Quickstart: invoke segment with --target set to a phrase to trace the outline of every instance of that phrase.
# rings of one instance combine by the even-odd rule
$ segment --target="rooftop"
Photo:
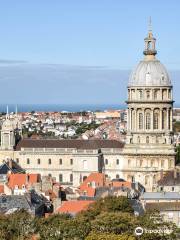
[[[180,200],[180,193],[178,192],[145,192],[145,193],[141,195],[141,200]]]
[[[84,210],[87,210],[88,206],[93,203],[93,201],[81,200],[77,201],[67,201],[62,204],[62,206],[60,206],[57,210],[57,212],[62,213],[68,213],[74,215]]]
[[[20,151],[22,147],[23,148],[66,148],[85,149],[92,149],[111,148],[123,148],[124,144],[124,143],[121,142],[116,140],[81,140],[77,139],[69,140],[43,139],[23,139],[17,144],[16,149],[18,151]]]

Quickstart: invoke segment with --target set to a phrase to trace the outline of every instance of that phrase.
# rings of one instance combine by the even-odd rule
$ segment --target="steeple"
[[[148,27],[148,34],[146,38],[144,39],[145,43],[145,49],[143,53],[145,55],[145,59],[154,59],[156,54],[157,54],[156,47],[155,49],[156,40],[153,36],[152,29],[151,17],[150,16]]]

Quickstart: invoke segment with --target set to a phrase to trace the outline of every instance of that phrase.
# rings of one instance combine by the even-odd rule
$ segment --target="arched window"
[[[37,159],[37,163],[39,166],[40,162],[40,159]]]
[[[147,136],[146,139],[146,143],[149,144],[149,136]]]
[[[62,159],[59,159],[59,164],[62,165]]]
[[[30,160],[31,159],[27,158],[27,164],[30,164]]]
[[[154,114],[153,125],[154,123],[154,129],[158,129],[159,126],[158,125],[159,120],[158,113],[156,111]]]
[[[116,159],[116,164],[119,165],[119,159]]]
[[[48,164],[51,165],[51,159],[48,159]]]
[[[139,113],[139,128],[140,130],[143,129],[143,114],[141,113]]]
[[[146,129],[150,129],[151,127],[151,120],[150,113],[146,113]]]
[[[119,174],[116,174],[116,179],[119,179]]]
[[[73,159],[70,159],[70,165],[73,165]]]
[[[105,159],[105,164],[108,165],[108,159]]]

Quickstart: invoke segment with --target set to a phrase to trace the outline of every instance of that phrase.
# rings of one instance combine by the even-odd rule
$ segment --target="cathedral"
[[[151,28],[150,27],[147,37],[143,40],[145,41],[144,58],[130,75],[128,86],[128,98],[127,102],[128,106],[128,118],[127,141],[124,150],[130,169],[134,171],[129,176],[132,180],[141,182],[146,188],[151,189],[156,186],[157,181],[163,173],[175,167],[175,152],[173,144],[173,131],[172,127],[173,115],[173,102],[172,85],[166,69],[160,61],[156,57],[157,52],[156,49],[156,40],[153,35]]]
[[[14,160],[23,168],[28,172],[52,176],[63,185],[70,185],[77,187],[91,172],[104,172],[106,176],[111,179],[116,178],[122,178],[134,182],[139,182],[145,187],[147,191],[152,191],[156,189],[156,184],[162,175],[175,168],[175,150],[173,144],[173,133],[172,124],[173,102],[172,85],[166,69],[156,57],[156,41],[150,28],[145,40],[144,58],[130,75],[128,86],[128,97],[127,101],[128,111],[128,122],[126,144],[113,140],[74,140],[22,139],[16,145],[15,138],[15,133],[21,133],[20,127],[17,126],[18,122],[14,119],[9,119],[8,114],[2,126],[1,133],[1,140],[0,161],[6,161],[10,159]]]

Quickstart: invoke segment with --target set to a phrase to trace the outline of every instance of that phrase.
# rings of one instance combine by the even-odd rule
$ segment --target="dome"
[[[135,69],[131,74],[129,79],[129,83],[128,86],[171,86],[171,82],[169,78],[169,76],[166,69],[163,64],[162,64],[156,59],[153,59],[149,60],[145,60],[141,61]]]

